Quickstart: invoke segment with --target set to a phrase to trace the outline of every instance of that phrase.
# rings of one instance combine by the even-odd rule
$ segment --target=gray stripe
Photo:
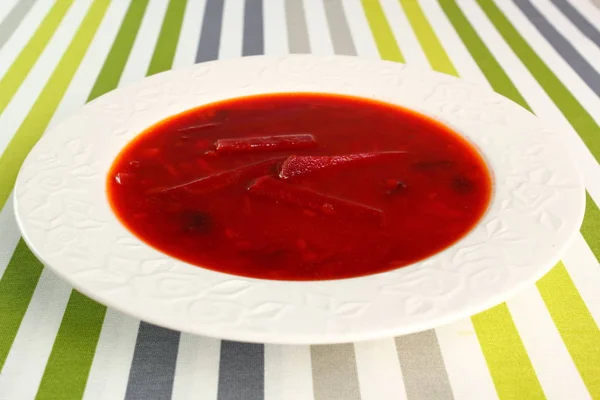
[[[303,0],[286,0],[285,5],[286,22],[288,29],[288,44],[290,53],[295,54],[310,53],[310,49],[306,18],[303,6]]]
[[[579,12],[579,11],[572,6],[571,3],[565,0],[552,0],[555,6],[560,9],[563,13],[572,23],[578,27],[580,31],[598,46],[600,47],[600,32],[583,16]]]
[[[264,399],[264,345],[234,342],[223,340],[221,346],[218,391],[218,400],[260,400]]]
[[[222,24],[224,1],[222,0],[206,0],[205,9],[200,37],[196,57],[196,63],[214,60],[218,58],[220,43]]]
[[[595,93],[598,96],[600,96],[600,75],[581,55],[569,42],[565,37],[560,34],[530,2],[529,0],[518,0],[514,2],[535,26],[538,30],[571,67],[586,83]]]
[[[313,387],[315,400],[360,400],[360,395],[355,355],[353,344],[340,344],[338,345],[315,345],[311,346],[311,356],[313,380]]]
[[[20,24],[22,20],[28,12],[35,2],[35,0],[19,0],[14,6],[12,10],[8,14],[0,24],[0,50],[11,36]]]
[[[436,335],[434,329],[414,334],[397,337],[395,340],[398,355],[401,366],[407,398],[411,400],[429,400],[434,399],[438,400],[449,399],[453,399],[453,395]]]
[[[246,0],[244,8],[244,19],[243,40],[242,55],[244,56],[259,55],[264,53],[264,39],[263,16],[263,0]]]
[[[142,321],[140,324],[125,396],[125,400],[155,400],[170,399],[172,391],[180,334],[179,332],[159,327]]]
[[[356,55],[356,51],[341,0],[325,0],[324,5],[327,19],[335,53],[339,55],[349,55],[354,56]]]

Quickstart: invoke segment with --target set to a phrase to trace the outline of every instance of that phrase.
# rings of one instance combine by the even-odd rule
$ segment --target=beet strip
[[[279,174],[280,179],[288,179],[293,177],[302,175],[323,169],[337,166],[351,164],[366,160],[370,160],[385,156],[392,156],[408,153],[404,151],[391,151],[389,152],[382,152],[360,153],[344,155],[330,156],[302,156],[292,155],[286,158],[281,167]]]
[[[215,144],[217,153],[234,153],[251,152],[274,151],[281,151],[307,149],[313,148],[317,146],[317,142],[313,135],[307,134],[294,134],[290,135],[268,136],[261,137],[226,139],[218,139]]]
[[[274,169],[275,165],[281,162],[285,158],[277,158],[249,165],[233,170],[223,172],[196,179],[172,186],[164,187],[164,186],[151,189],[147,191],[147,194],[161,193],[176,190],[184,190],[190,193],[199,194],[209,193],[235,184],[241,180],[249,180],[269,174]]]
[[[268,176],[264,176],[257,179],[248,189],[249,193],[255,196],[268,198],[288,203],[302,208],[306,208],[323,214],[350,218],[364,218],[380,224],[384,223],[384,214],[382,210],[362,204],[331,196],[294,185],[288,184]]]

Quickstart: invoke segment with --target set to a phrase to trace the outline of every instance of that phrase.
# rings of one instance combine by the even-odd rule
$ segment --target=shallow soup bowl
[[[101,96],[49,130],[32,150],[19,173],[15,190],[15,212],[24,240],[43,263],[85,295],[101,303],[154,324],[186,332],[238,341],[292,344],[338,343],[389,337],[428,329],[490,308],[543,276],[561,257],[582,223],[586,194],[579,173],[561,149],[559,132],[515,103],[488,89],[449,76],[396,63],[335,56],[323,58],[305,55],[282,57],[262,56],[211,62],[159,74]],[[222,100],[259,94],[305,92],[352,95],[399,105],[431,117],[458,132],[481,153],[492,176],[493,190],[489,207],[477,225],[457,243],[421,261],[391,271],[356,278],[320,281],[283,281],[247,278],[218,272],[177,260],[142,242],[122,224],[111,209],[106,192],[106,176],[116,156],[136,136],[159,121],[192,108]]]

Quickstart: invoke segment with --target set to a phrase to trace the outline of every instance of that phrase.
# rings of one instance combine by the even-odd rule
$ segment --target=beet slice
[[[164,186],[151,189],[146,192],[148,194],[168,192],[174,190],[183,190],[195,194],[201,194],[213,192],[220,189],[228,187],[235,184],[241,180],[249,180],[266,175],[273,171],[275,166],[284,160],[284,158],[277,158],[249,165],[236,169],[196,179],[172,186]]]
[[[295,185],[288,184],[269,176],[264,176],[259,178],[248,188],[248,192],[252,195],[260,197],[264,197],[294,205],[306,209],[312,210],[322,214],[340,217],[341,218],[363,218],[382,225],[384,221],[384,214],[382,210],[362,204],[331,196]]]
[[[282,165],[279,175],[280,179],[288,179],[293,177],[302,175],[323,169],[343,165],[351,164],[365,160],[370,160],[385,156],[407,154],[403,151],[395,151],[391,152],[380,152],[360,153],[343,155],[329,156],[301,156],[293,155],[286,158]]]
[[[269,136],[245,138],[223,139],[216,140],[216,153],[235,153],[252,152],[275,151],[281,151],[307,149],[313,148],[317,146],[317,142],[313,135],[307,134],[292,134],[288,135]]]

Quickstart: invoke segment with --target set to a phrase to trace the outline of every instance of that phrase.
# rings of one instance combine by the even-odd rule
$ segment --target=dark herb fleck
[[[400,181],[397,181],[394,187],[386,192],[389,195],[393,195],[398,194],[404,192],[407,188],[408,187],[406,183],[404,181],[398,180]]]
[[[472,192],[474,189],[474,183],[470,179],[463,177],[457,177],[452,180],[452,188],[457,192],[462,194],[466,194]]]
[[[189,233],[205,234],[210,232],[214,225],[211,216],[207,213],[199,211],[189,211],[183,214],[183,218],[184,230]]]

